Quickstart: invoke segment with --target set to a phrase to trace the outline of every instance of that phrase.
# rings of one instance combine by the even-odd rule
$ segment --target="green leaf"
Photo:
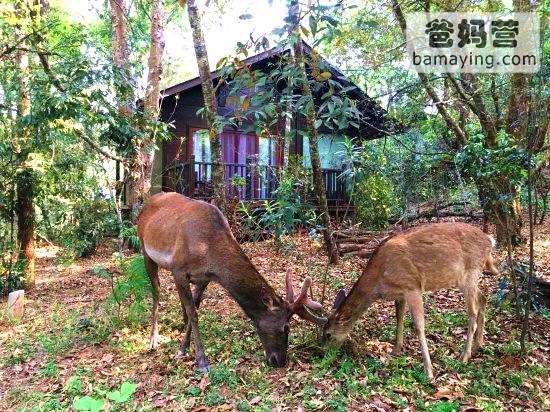
[[[75,410],[79,411],[83,411],[98,412],[104,409],[105,403],[104,399],[96,399],[89,396],[85,396],[83,397],[76,397],[73,402],[73,406]]]
[[[135,391],[138,385],[133,383],[126,381],[121,384],[120,390],[112,391],[107,393],[107,397],[111,400],[117,403],[122,403],[127,401]]]
[[[312,34],[315,35],[317,31],[317,22],[316,18],[312,15],[310,15],[309,18],[309,24]]]

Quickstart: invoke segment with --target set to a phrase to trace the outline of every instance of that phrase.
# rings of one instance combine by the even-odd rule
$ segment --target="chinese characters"
[[[517,41],[515,37],[519,34],[519,22],[514,20],[503,20],[487,21],[480,19],[462,19],[458,25],[458,30],[457,34],[458,40],[457,46],[461,48],[471,44],[478,48],[482,48],[486,47],[488,38],[486,27],[490,25],[490,32],[492,36],[492,46],[497,48],[506,47],[517,47]],[[455,39],[451,36],[455,33],[454,24],[450,21],[446,19],[433,19],[427,23],[425,33],[428,34],[428,43],[431,48],[448,48],[453,47]]]

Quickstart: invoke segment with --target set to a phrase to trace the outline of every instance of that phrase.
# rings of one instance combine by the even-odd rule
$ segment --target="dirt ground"
[[[318,347],[314,327],[299,320],[293,320],[289,350],[289,366],[285,369],[272,369],[265,364],[260,344],[251,324],[233,300],[217,285],[208,286],[199,314],[202,332],[212,370],[207,377],[194,370],[193,353],[180,359],[175,356],[184,325],[174,286],[169,273],[161,272],[162,296],[160,312],[161,347],[156,353],[147,351],[149,304],[139,320],[132,323],[116,322],[118,306],[105,303],[111,293],[112,280],[100,273],[119,273],[113,257],[117,242],[104,243],[94,257],[67,263],[60,259],[61,251],[53,246],[38,249],[36,289],[28,293],[24,320],[16,322],[0,317],[0,410],[65,410],[73,408],[77,399],[86,396],[103,401],[104,410],[377,410],[550,410],[549,388],[550,318],[548,311],[532,315],[529,354],[520,358],[517,345],[521,320],[516,316],[510,302],[495,304],[500,278],[485,275],[481,284],[490,297],[485,348],[466,366],[457,361],[465,339],[464,303],[461,294],[455,291],[441,291],[426,298],[427,335],[436,377],[435,382],[428,382],[423,372],[419,347],[408,316],[405,354],[393,357],[391,351],[395,328],[393,302],[377,302],[355,327],[350,343],[338,352]],[[330,308],[336,290],[343,287],[349,290],[367,261],[357,258],[344,259],[339,266],[328,269],[320,246],[304,234],[286,239],[283,250],[276,251],[272,241],[244,244],[243,248],[259,270],[280,294],[284,295],[284,277],[288,267],[293,271],[296,288],[307,274],[314,278],[313,296]],[[550,279],[550,228],[537,226],[535,242],[536,271]],[[138,385],[128,401],[115,402],[107,394],[125,381]],[[326,273],[329,281],[324,300],[321,289],[321,280]],[[528,249],[526,245],[517,252],[517,257],[526,258]],[[496,255],[497,264],[503,262],[506,255],[500,250]]]

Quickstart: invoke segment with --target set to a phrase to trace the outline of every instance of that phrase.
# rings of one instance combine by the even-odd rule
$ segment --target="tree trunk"
[[[160,91],[160,83],[162,72],[162,58],[164,47],[164,19],[163,0],[153,0],[151,4],[151,37],[150,50],[148,62],[148,81],[144,101],[144,112],[151,122],[157,121],[159,115]],[[138,175],[136,189],[138,200],[142,201],[147,197],[150,192],[153,168],[154,152],[156,145],[155,131],[152,131],[151,135],[144,139],[139,146],[139,151],[137,155],[140,171]]]
[[[113,32],[112,36],[113,46],[113,58],[115,66],[120,70],[122,75],[121,80],[122,86],[127,86],[129,62],[129,51],[127,35],[126,15],[127,11],[126,0],[110,0],[111,16]],[[119,106],[119,111],[127,115],[131,114],[132,110],[130,105],[133,99],[133,95],[124,95],[119,91],[122,89],[129,90],[129,87],[120,87],[116,89],[116,95]]]
[[[31,290],[35,285],[35,219],[33,199],[33,173],[31,168],[25,164],[28,154],[26,150],[18,152],[18,158],[19,168],[22,169],[17,175],[16,180],[17,184],[16,193],[16,209],[18,233],[19,254],[18,258],[24,261],[25,274],[24,275],[24,287]],[[29,83],[29,59],[26,51],[22,50],[26,47],[26,42],[22,42],[16,54],[16,63],[19,87],[19,92],[17,108],[17,116],[19,120],[22,117],[30,115],[31,105]],[[17,148],[28,146],[29,134],[28,128],[24,126],[20,126],[18,139],[22,144],[16,143]],[[19,4],[20,10],[26,9],[26,4]]]
[[[331,221],[328,209],[322,173],[318,148],[318,132],[315,123],[316,117],[314,101],[308,79],[303,53],[303,43],[301,40],[299,23],[297,17],[298,13],[297,6],[297,2],[291,1],[289,7],[289,13],[291,20],[295,25],[293,30],[298,39],[293,47],[295,64],[299,67],[302,76],[301,83],[301,91],[306,100],[306,120],[309,142],[310,157],[313,175],[313,179],[314,189],[320,214],[320,218],[323,226],[322,232],[330,263],[337,264],[339,259],[337,248],[332,236]]]
[[[511,245],[514,247],[519,245],[525,242],[525,238],[521,235],[522,222],[520,217],[514,209],[511,205],[503,205],[501,201],[500,204],[495,206],[491,214],[491,215],[495,224],[496,232],[496,240],[498,245],[506,245],[509,237]]]
[[[132,103],[134,100],[133,88],[129,86],[128,82],[129,76],[129,59],[130,53],[128,44],[127,21],[126,17],[128,10],[125,0],[109,0],[110,4],[112,27],[113,57],[114,64],[120,74],[114,78],[119,80],[120,84],[115,87],[115,94],[119,112],[128,117],[133,116],[133,107]],[[137,202],[136,188],[137,182],[135,176],[139,175],[135,170],[135,164],[133,154],[128,154],[127,163],[129,167],[125,172],[125,183],[124,188],[125,200],[125,204],[133,207]]]
[[[28,290],[35,288],[35,218],[33,198],[33,188],[34,184],[33,173],[31,169],[25,169],[17,175],[17,198],[16,203],[18,235],[18,243],[20,248],[19,259],[24,260],[24,266],[25,270],[24,279],[24,288]]]
[[[224,185],[224,167],[222,159],[222,147],[220,135],[221,131],[217,129],[216,118],[218,112],[217,102],[212,80],[210,76],[210,67],[204,37],[202,31],[199,13],[195,0],[187,0],[187,8],[189,21],[192,31],[194,47],[201,83],[204,100],[206,120],[210,138],[213,167],[213,184],[214,196],[217,206],[221,209],[223,213],[226,213],[226,205]]]

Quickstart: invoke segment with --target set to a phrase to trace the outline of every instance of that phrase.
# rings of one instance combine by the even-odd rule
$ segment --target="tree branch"
[[[447,76],[463,101],[478,118],[483,129],[489,146],[493,148],[496,144],[497,129],[493,120],[487,113],[484,103],[478,92],[477,82],[474,75],[469,75],[468,79],[471,83],[471,89],[468,96],[458,81],[452,74],[448,73]]]
[[[439,113],[443,118],[448,127],[453,131],[459,142],[462,145],[466,144],[467,138],[466,134],[454,120],[438,96],[435,90],[432,86],[426,74],[419,72],[417,74],[422,82],[427,93],[434,103]],[[398,0],[392,0],[392,6],[396,17],[399,23],[403,35],[406,36],[406,22],[400,5]]]

